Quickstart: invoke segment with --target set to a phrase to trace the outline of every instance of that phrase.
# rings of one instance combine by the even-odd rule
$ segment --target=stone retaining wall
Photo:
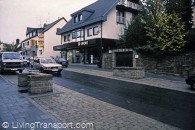
[[[195,52],[188,52],[179,55],[171,56],[172,55],[164,57],[163,57],[157,60],[157,59],[150,55],[146,55],[142,54],[139,53],[139,58],[135,61],[138,63],[136,63],[138,67],[144,67],[146,71],[157,73],[168,74],[180,76],[184,76],[184,77],[188,75],[189,74],[195,74]]]
[[[118,52],[122,52],[133,51],[133,57],[135,57],[135,55],[138,55],[138,58],[134,58],[133,61],[133,67],[141,67],[145,68],[146,71],[154,73],[165,74],[169,74],[173,75],[186,77],[188,75],[195,74],[195,52],[188,52],[173,56],[169,55],[171,56],[162,57],[158,59],[153,56],[154,55],[149,55],[138,53],[131,49],[115,49],[117,50],[112,50],[112,53],[110,54],[103,54],[103,60],[102,62],[103,68],[108,69],[114,69],[116,66],[116,60],[115,53]],[[111,65],[112,63],[112,67]]]
[[[116,76],[125,78],[136,79],[144,78],[145,77],[145,73],[144,68],[138,67],[115,67],[113,70],[113,75]]]

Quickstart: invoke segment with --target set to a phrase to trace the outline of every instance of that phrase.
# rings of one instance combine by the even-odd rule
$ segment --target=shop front
[[[56,46],[54,46],[54,50],[57,51],[61,51],[62,57],[69,60],[73,63],[78,63],[93,64],[97,64],[101,59],[102,53],[103,53],[107,52],[115,47],[117,41],[113,39],[108,39],[102,38],[104,39],[98,38],[96,39],[94,39],[83,41],[68,43],[66,43],[62,45]]]

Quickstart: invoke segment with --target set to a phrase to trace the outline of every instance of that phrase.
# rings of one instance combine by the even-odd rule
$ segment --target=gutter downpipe
[[[103,20],[103,16],[102,15],[101,23],[101,35],[100,48],[100,59],[98,67],[101,68],[102,68],[102,61],[103,57],[102,46],[103,42],[102,44],[103,41],[102,40],[102,31],[103,33],[102,28],[103,21],[102,20]]]
[[[62,54],[62,49],[60,49],[61,53],[60,51],[61,57],[62,58],[63,57]],[[61,47],[62,45],[62,33],[61,35]]]

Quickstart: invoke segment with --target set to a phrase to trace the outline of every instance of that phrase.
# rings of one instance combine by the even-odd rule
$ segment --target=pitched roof
[[[43,33],[47,31],[60,21],[64,19],[67,23],[67,20],[63,17],[49,24],[44,24],[46,25],[42,28],[37,28],[27,27],[27,31],[26,34],[27,34],[36,30],[40,30],[40,33]],[[26,39],[21,42],[23,42],[30,39],[35,37],[39,35],[38,34],[32,37],[28,38],[26,38]]]
[[[67,20],[63,17],[49,24],[45,25],[43,30],[40,32],[43,33],[47,31],[60,21],[64,19],[67,23]]]
[[[27,29],[26,34],[27,34],[35,30],[40,30],[38,29],[42,30],[44,28],[37,28],[27,27]]]
[[[78,11],[72,14],[71,13],[72,18],[63,28],[59,30],[57,34],[62,34],[66,32],[71,31],[75,29],[81,28],[81,27],[85,26],[98,22],[102,21],[106,21],[108,13],[112,10],[114,6],[115,8],[118,2],[118,0],[98,0],[98,1],[90,5],[85,7]],[[90,14],[85,18],[83,18],[83,20],[77,23],[74,23],[74,16],[80,13],[82,13],[83,12],[87,12]]]

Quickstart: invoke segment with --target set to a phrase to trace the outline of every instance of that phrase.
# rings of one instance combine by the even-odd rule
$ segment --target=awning
[[[82,48],[95,47],[100,46],[101,42],[101,38],[98,38],[94,39],[88,40],[76,42],[66,43],[62,45],[55,46],[54,45],[53,50],[56,51],[70,50]],[[111,47],[115,47],[118,40],[114,39],[110,39],[102,38],[102,46],[104,47],[108,46]]]

